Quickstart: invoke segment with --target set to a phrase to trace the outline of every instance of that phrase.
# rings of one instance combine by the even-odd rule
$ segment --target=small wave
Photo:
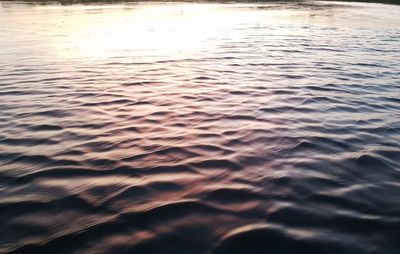
[[[0,249],[0,253],[77,253],[252,254],[260,253],[354,254],[399,254],[400,202],[400,153],[399,94],[400,52],[397,44],[400,32],[397,8],[392,5],[317,3],[312,2],[232,4],[176,3],[61,6],[7,2],[2,3],[0,37]]]
[[[341,245],[334,241],[329,241],[320,239],[320,234],[312,231],[300,230],[285,230],[285,229],[275,225],[266,224],[264,225],[248,225],[230,232],[216,247],[212,253],[214,254],[237,253],[309,253],[313,254],[322,253],[336,253],[342,251],[345,253],[358,253],[359,249],[353,245],[351,246]]]

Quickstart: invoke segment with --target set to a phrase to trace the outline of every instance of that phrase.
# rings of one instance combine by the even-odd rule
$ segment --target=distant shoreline
[[[182,1],[176,0],[25,0],[27,1],[21,0],[0,0],[0,2],[15,2],[38,3],[50,3],[73,4],[96,3],[119,3],[128,2],[126,3],[133,2],[131,3],[140,2],[180,2],[195,3],[199,2],[210,3],[271,3],[294,2],[312,2],[317,1],[338,2],[344,2],[351,3],[349,2],[366,3],[374,3],[400,5],[400,0],[313,0],[253,0],[197,0],[199,1],[193,0],[180,0]]]

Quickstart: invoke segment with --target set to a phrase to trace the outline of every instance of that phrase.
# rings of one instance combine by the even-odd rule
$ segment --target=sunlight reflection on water
[[[398,254],[400,204],[399,200],[400,84],[400,33],[399,6],[375,4],[325,2],[231,4],[205,3],[145,3],[69,5],[0,2],[0,220],[0,249],[0,253],[199,253],[279,253],[337,254],[342,253],[375,253]]]

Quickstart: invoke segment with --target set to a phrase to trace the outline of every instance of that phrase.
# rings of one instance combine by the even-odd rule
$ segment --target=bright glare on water
[[[400,248],[400,6],[377,4],[316,2],[229,4],[203,3],[137,3],[66,5],[13,2],[0,2],[0,253],[55,254],[69,253],[208,254],[399,254]]]

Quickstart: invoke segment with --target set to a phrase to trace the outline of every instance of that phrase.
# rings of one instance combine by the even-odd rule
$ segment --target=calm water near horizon
[[[202,254],[399,254],[400,247],[400,6],[379,4],[331,2],[230,4],[204,3],[135,3],[72,5],[45,4],[2,1],[0,5],[0,253],[53,254],[73,253]]]

